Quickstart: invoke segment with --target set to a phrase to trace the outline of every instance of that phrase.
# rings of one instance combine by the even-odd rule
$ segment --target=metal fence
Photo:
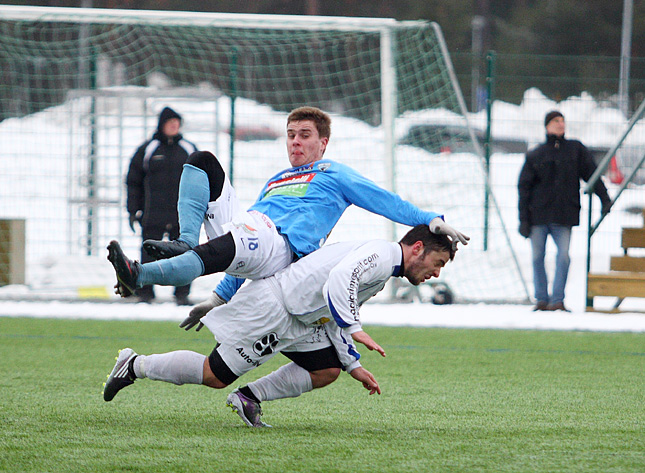
[[[617,104],[617,96],[619,88],[620,57],[582,56],[565,56],[522,54],[495,54],[495,67],[493,71],[488,71],[486,57],[477,58],[468,52],[452,52],[451,56],[466,101],[471,111],[481,110],[485,106],[481,92],[486,86],[486,79],[490,76],[495,84],[495,99],[514,104],[520,104],[527,89],[536,88],[542,91],[545,95],[558,102],[572,96],[579,96],[584,92],[590,94],[597,100]],[[645,58],[631,58],[629,84],[629,109],[633,111],[645,98]],[[477,96],[478,87],[480,92],[479,100]]]

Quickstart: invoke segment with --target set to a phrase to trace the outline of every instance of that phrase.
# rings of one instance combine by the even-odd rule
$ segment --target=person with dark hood
[[[519,194],[519,233],[524,237],[530,239],[532,247],[534,289],[536,302],[535,310],[557,310],[568,311],[564,305],[565,291],[570,261],[569,250],[572,227],[579,225],[580,203],[580,180],[588,181],[596,169],[592,155],[580,141],[565,138],[565,117],[558,111],[551,111],[545,116],[546,142],[527,153],[525,162],[519,176],[518,190]],[[548,282],[545,267],[545,257],[546,241],[549,234],[557,247],[556,266],[551,295],[548,291]],[[593,190],[601,201],[601,211],[604,215],[609,212],[612,204],[606,188],[602,180],[598,180]]]
[[[179,235],[179,228],[177,208],[179,185],[183,167],[189,155],[198,150],[196,146],[182,137],[180,133],[181,116],[171,108],[165,107],[160,114],[157,129],[152,138],[141,145],[132,158],[126,180],[127,190],[127,208],[130,228],[135,232],[135,222],[141,226],[142,240],[168,238],[174,241]],[[175,300],[178,305],[191,305],[188,299],[190,285],[175,288]],[[155,296],[153,286],[145,286],[137,290],[138,299],[143,302],[151,302]],[[143,249],[141,256],[142,261],[153,261]]]

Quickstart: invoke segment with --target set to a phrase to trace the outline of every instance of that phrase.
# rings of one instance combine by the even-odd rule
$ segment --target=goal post
[[[394,191],[421,208],[445,214],[447,221],[472,237],[472,243],[459,253],[444,277],[458,300],[528,301],[527,288],[506,235],[503,213],[498,209],[489,226],[489,249],[482,249],[484,190],[491,184],[481,161],[481,150],[467,113],[439,26],[431,22],[384,19],[38,7],[0,6],[0,136],[10,165],[0,179],[0,218],[28,218],[27,253],[28,265],[61,251],[101,258],[106,241],[120,235],[128,252],[137,255],[141,240],[128,231],[124,208],[124,172],[137,146],[152,135],[160,108],[172,105],[184,118],[182,134],[192,142],[217,154],[225,169],[233,169],[234,185],[243,205],[251,205],[267,177],[287,166],[284,131],[288,111],[302,105],[318,106],[332,115],[332,135],[325,157],[348,164],[380,185]],[[400,238],[407,228],[361,210],[350,207],[330,236],[330,241],[363,238]],[[488,282],[474,276],[473,267],[488,274]]]

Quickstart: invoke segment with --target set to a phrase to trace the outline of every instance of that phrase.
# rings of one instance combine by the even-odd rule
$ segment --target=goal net
[[[504,225],[505,207],[498,207],[474,133],[466,118],[465,109],[439,26],[428,22],[397,22],[393,20],[249,15],[0,6],[0,139],[3,144],[3,172],[0,178],[0,219],[26,219],[28,285],[35,288],[55,284],[105,284],[105,244],[119,238],[128,254],[138,258],[141,240],[126,225],[124,177],[135,149],[155,131],[159,110],[170,105],[183,116],[182,134],[201,149],[214,151],[228,171],[243,205],[251,205],[268,176],[288,166],[284,134],[287,112],[302,105],[318,106],[332,115],[332,136],[325,156],[344,163],[420,207],[444,214],[447,222],[471,236],[471,244],[460,250],[441,278],[461,301],[527,301],[527,290]],[[330,241],[371,238],[398,239],[407,229],[358,208],[349,208],[330,236]],[[84,271],[98,260],[101,270]],[[62,258],[75,264],[58,265]]]

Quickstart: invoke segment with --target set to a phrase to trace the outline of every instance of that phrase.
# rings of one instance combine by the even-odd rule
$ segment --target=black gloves
[[[524,238],[529,238],[531,231],[531,226],[529,222],[523,222],[525,221],[521,222],[520,223],[519,232],[521,236],[526,237]]]
[[[142,212],[140,211],[135,212],[137,213],[131,214],[129,216],[129,225],[132,231],[136,233],[135,227],[134,224],[135,222],[139,223],[140,226],[141,224]]]

